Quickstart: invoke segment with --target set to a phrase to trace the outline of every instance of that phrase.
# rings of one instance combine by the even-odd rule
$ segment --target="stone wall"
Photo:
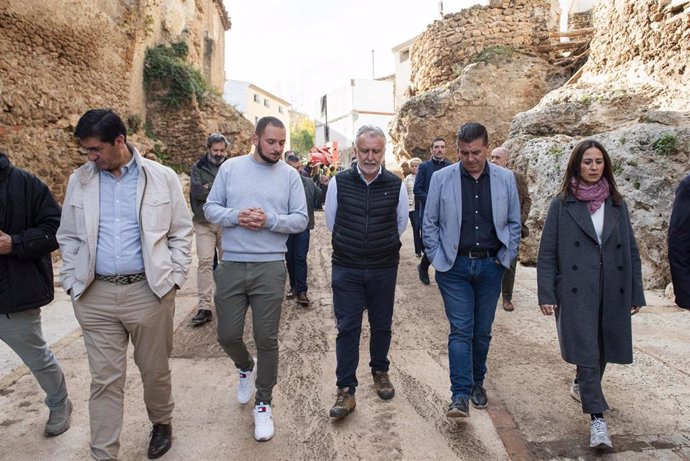
[[[413,96],[455,79],[472,57],[487,47],[503,46],[525,51],[535,51],[537,46],[549,44],[549,31],[556,30],[557,26],[552,15],[552,2],[548,0],[500,0],[491,2],[489,6],[474,6],[453,14],[446,15],[443,20],[435,21],[416,41],[411,51],[412,81],[410,91]]]
[[[595,9],[593,21],[599,32],[592,38],[590,58],[584,69],[583,80],[599,83],[605,81],[620,86],[621,82],[636,87],[646,87],[647,91],[657,93],[659,103],[670,109],[683,110],[690,108],[690,44],[690,0],[672,7],[668,6],[671,0],[610,0],[599,4]]]
[[[221,0],[59,0],[26,0],[20,1],[0,0],[0,149],[7,152],[14,163],[35,173],[48,184],[58,197],[63,196],[66,180],[73,169],[85,160],[77,154],[71,134],[80,115],[92,107],[110,107],[116,109],[126,120],[132,117],[139,119],[142,125],[147,116],[146,101],[142,77],[146,49],[158,44],[184,40],[189,44],[189,64],[201,70],[210,87],[221,91],[224,83],[224,33],[231,25]],[[215,122],[207,122],[194,128],[213,126]],[[144,147],[152,144],[142,139]]]
[[[690,95],[687,90],[690,83],[686,67],[690,59],[690,1],[671,8],[667,0],[612,0],[598,3],[593,15],[596,33],[592,40],[590,58],[583,68],[581,78],[546,95],[537,106],[516,116],[512,122],[509,138],[504,145],[512,152],[512,167],[526,175],[533,200],[532,212],[527,224],[531,230],[530,236],[521,243],[520,257],[523,263],[536,263],[539,240],[549,201],[557,190],[572,149],[582,138],[595,138],[603,144],[611,156],[616,180],[628,206],[642,261],[645,288],[664,288],[669,281],[666,241],[670,211],[677,183],[690,171]]]

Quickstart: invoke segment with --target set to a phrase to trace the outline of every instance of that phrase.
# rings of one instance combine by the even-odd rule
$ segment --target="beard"
[[[216,157],[210,154],[209,153],[208,158],[210,163],[215,166],[220,166],[226,159],[226,157]]]
[[[280,160],[280,156],[277,160],[276,158],[275,160],[265,155],[262,151],[260,144],[256,145],[256,150],[261,159],[270,164],[274,164],[278,162]]]

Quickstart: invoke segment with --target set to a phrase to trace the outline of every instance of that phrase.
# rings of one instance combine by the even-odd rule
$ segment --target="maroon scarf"
[[[610,194],[610,187],[606,178],[602,176],[602,178],[596,183],[592,185],[588,185],[581,181],[572,178],[570,184],[570,191],[574,197],[583,202],[587,202],[588,208],[590,215],[595,213],[599,209]]]

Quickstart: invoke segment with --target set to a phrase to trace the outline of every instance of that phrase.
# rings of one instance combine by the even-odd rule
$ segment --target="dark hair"
[[[435,143],[439,141],[445,142],[443,143],[446,144],[446,142],[444,138],[440,137],[436,136],[438,137],[433,138],[433,139],[431,143],[431,147],[433,147],[434,143]]]
[[[226,148],[229,146],[229,142],[225,136],[219,133],[213,133],[208,137],[207,142],[207,148],[210,149],[212,145],[218,143],[222,142],[225,144]]]
[[[601,143],[591,139],[585,139],[577,144],[571,153],[561,186],[559,192],[562,199],[564,199],[572,194],[570,190],[570,182],[573,177],[579,182],[580,178],[580,168],[583,156],[585,151],[591,148],[596,148],[602,152],[604,161],[604,169],[603,176],[608,180],[610,195],[615,205],[618,206],[622,203],[622,197],[617,187],[613,174],[612,162],[609,155]]]
[[[275,117],[269,116],[260,118],[256,125],[255,134],[260,137],[262,136],[267,126],[269,125],[280,128],[285,129],[285,127],[282,121]]]
[[[457,133],[457,137],[456,141],[459,146],[459,142],[470,143],[478,139],[482,139],[484,146],[488,145],[488,133],[486,129],[482,124],[474,122],[470,122],[465,124],[460,127]]]
[[[300,163],[301,161],[300,157],[292,150],[285,153],[285,161],[291,163]]]
[[[91,109],[81,116],[74,131],[74,137],[78,139],[84,139],[92,137],[96,137],[102,142],[106,142],[114,145],[116,138],[121,135],[127,140],[127,129],[125,124],[118,114],[112,109]]]

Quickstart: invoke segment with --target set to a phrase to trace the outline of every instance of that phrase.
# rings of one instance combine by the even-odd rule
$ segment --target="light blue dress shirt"
[[[144,265],[137,212],[137,185],[139,173],[133,157],[121,170],[121,174],[118,178],[108,171],[100,171],[99,176],[100,185],[99,210],[99,224],[96,259],[96,273],[102,275],[123,275],[144,273]]]

